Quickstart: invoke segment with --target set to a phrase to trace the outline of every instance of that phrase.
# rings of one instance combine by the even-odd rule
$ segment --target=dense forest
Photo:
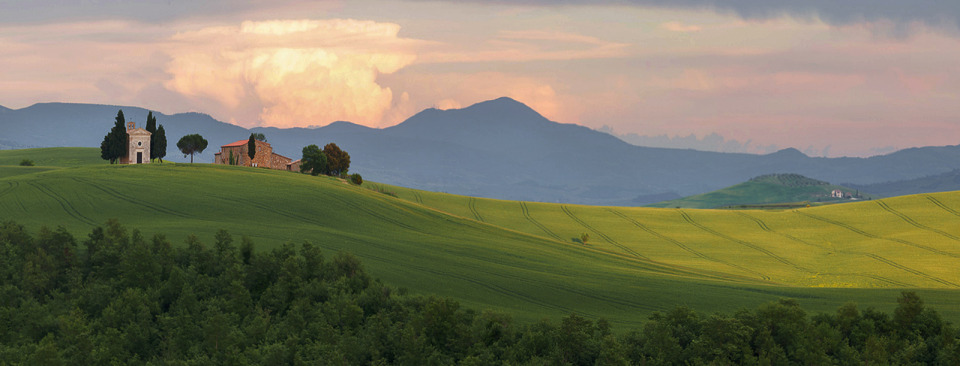
[[[613,332],[609,323],[572,314],[561,319],[527,324],[514,321],[507,314],[463,308],[453,299],[412,295],[372,279],[355,256],[339,252],[328,259],[314,243],[290,244],[262,253],[246,236],[237,240],[222,229],[208,248],[193,235],[177,246],[160,234],[149,238],[112,220],[79,240],[62,228],[32,234],[13,222],[0,224],[0,364],[59,365],[130,364],[206,365],[211,364],[336,364],[475,365],[508,364],[588,365],[731,364],[819,365],[836,364],[960,364],[958,332],[912,292],[903,292],[892,315],[847,303],[834,313],[808,316],[795,300],[785,299],[733,314],[700,314],[683,307],[652,315],[639,329]]]

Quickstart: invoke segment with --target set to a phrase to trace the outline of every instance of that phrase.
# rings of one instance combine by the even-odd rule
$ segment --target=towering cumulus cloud
[[[377,83],[377,75],[393,73],[413,62],[415,57],[411,49],[415,41],[398,38],[399,25],[366,21],[333,19],[329,20],[309,20],[247,21],[238,26],[210,27],[174,35],[170,49],[171,60],[165,70],[173,77],[165,83],[166,88],[205,102],[202,107],[212,110],[230,110],[235,117],[232,122],[246,126],[258,125],[284,127],[312,124],[325,124],[339,119],[376,126],[391,106],[393,92]]]

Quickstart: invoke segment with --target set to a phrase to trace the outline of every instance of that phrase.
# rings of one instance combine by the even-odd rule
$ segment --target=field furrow
[[[353,208],[364,213],[369,216],[381,221],[415,232],[422,232],[422,231],[400,220],[389,217],[385,214],[371,208],[360,205],[354,205]],[[329,195],[328,198],[339,201],[345,206],[350,206],[350,202],[337,195]]]
[[[777,235],[792,241],[822,250],[838,250],[823,245],[815,244],[788,234],[773,230],[762,220],[754,217],[742,212],[737,211],[736,213],[757,223],[761,230]],[[823,271],[825,272],[811,271],[817,273],[835,276],[855,276],[869,278],[900,287],[909,287],[909,284],[886,277],[868,273],[841,272]],[[853,255],[864,256],[873,259],[902,270],[907,269],[911,274],[916,274],[916,271],[907,267],[885,259],[881,260],[876,256],[861,252],[839,250],[840,253]]]
[[[939,207],[944,210],[956,216],[960,216],[960,211],[958,211],[944,204],[939,200],[929,195],[924,195],[925,198]]]
[[[628,247],[620,243],[609,236],[593,227],[572,213],[567,206],[561,204],[560,208],[566,215],[579,224],[602,238],[606,241],[632,256],[642,259],[649,260],[647,256],[643,255]]]
[[[689,223],[710,234],[755,250],[764,254],[783,264],[787,265],[804,272],[814,272],[806,268],[799,266],[785,258],[774,253],[756,244],[741,240],[719,232],[708,227],[692,219],[687,212],[681,210],[680,212],[683,219]]]
[[[608,208],[608,211],[620,217],[636,226],[642,230],[652,235],[676,246],[683,250],[692,254],[695,256],[705,260],[721,264],[735,269],[741,271],[755,275],[765,280],[770,280],[770,278],[762,273],[750,269],[742,266],[709,256],[688,246],[681,242],[660,233],[648,227],[618,211]]]
[[[84,185],[89,186],[106,194],[112,197],[126,202],[144,207],[159,213],[184,218],[191,218],[191,216],[178,211],[155,205],[145,200],[139,199],[135,199],[114,189],[105,186],[85,179],[73,178],[74,181]]]
[[[95,221],[84,215],[75,208],[70,201],[66,199],[57,192],[42,184],[33,182],[29,182],[27,183],[39,192],[44,194],[58,203],[68,215],[81,222],[91,226],[96,226],[97,224]]]
[[[476,207],[476,198],[472,197],[470,197],[468,201],[468,206],[476,221],[483,222],[485,221],[478,211]]]
[[[854,227],[852,225],[837,221],[824,217],[800,211],[801,210],[793,210],[798,214],[804,216],[843,228],[869,238],[894,242],[924,250],[940,255],[956,258],[960,258],[959,254],[944,251],[925,245],[919,244],[909,241],[903,239],[883,237],[878,235],[872,234]]]
[[[0,191],[0,197],[1,197],[12,191],[17,187],[19,183],[15,181],[9,181],[5,183],[7,183],[7,187]]]
[[[897,216],[905,222],[919,229],[935,233],[948,238],[956,241],[960,241],[960,237],[943,231],[920,223],[914,220],[905,214],[892,208],[886,203],[882,201],[875,201],[882,209],[888,212]]]
[[[960,285],[920,271],[899,264],[895,262],[879,256],[879,255],[867,253],[866,255],[871,257],[877,260],[898,268],[905,271],[931,280],[951,287],[960,287]]]
[[[561,237],[532,217],[525,201],[519,201],[522,213],[526,220],[527,220],[545,233],[549,236],[559,241],[563,241]]]

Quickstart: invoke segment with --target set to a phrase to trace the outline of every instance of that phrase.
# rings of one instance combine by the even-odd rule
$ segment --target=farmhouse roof
[[[249,140],[247,139],[243,139],[245,140],[240,140],[229,144],[223,145],[221,146],[224,147],[230,147],[243,146],[247,144]]]

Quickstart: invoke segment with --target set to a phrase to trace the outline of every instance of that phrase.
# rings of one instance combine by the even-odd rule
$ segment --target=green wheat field
[[[255,168],[198,164],[109,165],[99,159],[98,148],[54,148],[0,151],[0,220],[12,220],[34,231],[43,226],[64,226],[82,243],[92,228],[114,218],[149,237],[160,232],[176,243],[194,233],[210,245],[218,228],[251,238],[265,252],[284,243],[311,242],[323,247],[329,257],[341,250],[361,257],[369,272],[382,281],[416,293],[449,296],[475,308],[503,310],[524,321],[574,314],[607,319],[619,326],[637,325],[653,312],[684,305],[705,313],[734,311],[784,297],[795,298],[810,312],[831,312],[848,301],[890,312],[900,291],[911,289],[952,322],[960,320],[960,245],[960,191],[780,211],[605,207],[496,200],[421,191],[371,182],[357,187],[339,179]],[[35,166],[18,166],[27,157]]]

